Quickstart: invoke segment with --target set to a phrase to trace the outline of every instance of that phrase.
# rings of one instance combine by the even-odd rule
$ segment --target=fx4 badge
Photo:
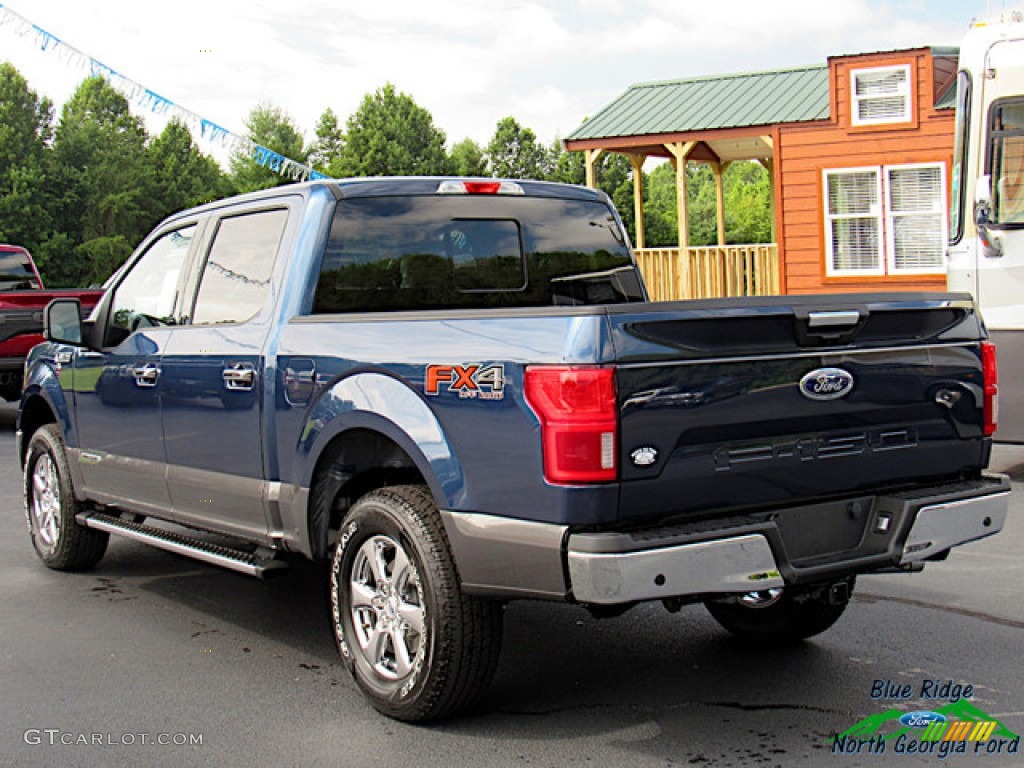
[[[848,394],[854,387],[854,377],[844,369],[829,367],[812,370],[801,378],[799,385],[801,394],[810,399],[822,401],[841,398]]]
[[[445,392],[457,392],[460,398],[474,398],[494,400],[503,399],[505,382],[504,368],[502,364],[483,365],[478,363],[466,365],[430,365],[426,367],[424,391],[427,396],[435,396]]]

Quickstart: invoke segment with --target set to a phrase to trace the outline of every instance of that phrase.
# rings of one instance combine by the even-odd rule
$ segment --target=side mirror
[[[49,341],[76,346],[85,346],[83,340],[80,299],[75,298],[53,299],[47,306],[44,313],[44,337]]]
[[[974,219],[982,249],[982,255],[986,258],[999,258],[1003,256],[1002,242],[999,238],[994,236],[991,230],[992,220],[991,179],[990,175],[982,175],[977,179],[975,190]]]

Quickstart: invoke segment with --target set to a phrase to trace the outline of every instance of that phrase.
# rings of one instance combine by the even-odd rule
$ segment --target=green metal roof
[[[703,131],[716,129],[822,120],[829,117],[829,72],[826,66],[636,84],[571,133],[567,140],[575,140]]]

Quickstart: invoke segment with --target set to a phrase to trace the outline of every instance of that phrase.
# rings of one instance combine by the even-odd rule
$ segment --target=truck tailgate
[[[772,506],[791,506],[928,481],[949,482],[977,475],[987,462],[989,442],[983,435],[983,383],[978,340],[984,333],[970,296],[944,294],[781,297],[612,308],[608,315],[616,348],[618,397],[621,415],[619,455],[622,482],[620,522],[638,526]]]

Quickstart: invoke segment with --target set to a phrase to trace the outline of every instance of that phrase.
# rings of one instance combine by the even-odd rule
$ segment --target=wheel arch
[[[52,423],[58,423],[56,412],[50,403],[39,391],[23,395],[18,417],[18,428],[20,435],[18,450],[18,457],[20,464],[24,466],[28,445],[32,435],[42,426]],[[61,423],[62,431],[66,431],[65,425]]]
[[[315,559],[326,554],[331,530],[336,530],[347,508],[365,493],[388,485],[419,484],[426,485],[439,508],[450,508],[464,492],[462,469],[439,421],[424,401],[403,382],[391,376],[376,372],[365,372],[342,379],[319,398],[306,419],[298,449],[305,460],[299,483],[310,489],[305,520],[309,551]]]

